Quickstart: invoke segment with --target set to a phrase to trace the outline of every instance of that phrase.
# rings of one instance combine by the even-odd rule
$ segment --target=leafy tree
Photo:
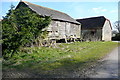
[[[5,17],[2,18],[4,18],[2,22],[3,34],[2,32],[3,46],[3,54],[2,54],[4,58],[8,58],[10,57],[20,49],[20,47],[23,47],[27,45],[25,44],[33,45],[33,44],[36,40],[41,34],[42,33],[43,33],[42,29],[46,27],[50,24],[51,18],[48,16],[46,16],[44,17],[37,14],[27,7],[20,7],[14,10],[14,6],[11,6],[11,8]]]

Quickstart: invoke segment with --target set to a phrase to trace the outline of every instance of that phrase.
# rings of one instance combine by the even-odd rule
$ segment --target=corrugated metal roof
[[[82,24],[81,27],[83,29],[95,29],[102,28],[106,20],[107,19],[103,16],[97,16],[99,17],[94,17],[81,19],[75,19]]]
[[[54,19],[64,21],[70,22],[78,24],[81,24],[74,19],[65,13],[55,10],[49,8],[43,7],[35,4],[29,3],[31,2],[21,1],[18,5],[21,3],[23,3],[27,5],[27,6],[38,14],[44,16],[51,16],[53,20]]]

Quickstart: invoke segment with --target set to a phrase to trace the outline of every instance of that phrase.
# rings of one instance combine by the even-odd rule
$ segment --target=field
[[[115,42],[76,42],[74,43],[65,43],[57,44],[57,47],[55,48],[43,47],[25,48],[23,49],[15,55],[10,59],[5,61],[3,61],[3,71],[15,70],[18,71],[24,71],[22,72],[28,71],[34,74],[40,75],[38,76],[40,77],[53,77],[57,76],[70,77],[69,74],[71,74],[71,75],[77,71],[79,71],[81,75],[83,71],[93,65],[97,63],[97,61],[103,58],[112,50],[119,45]]]

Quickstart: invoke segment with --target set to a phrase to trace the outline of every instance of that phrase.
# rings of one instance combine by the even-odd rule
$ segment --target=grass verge
[[[101,59],[105,56],[113,49],[118,46],[116,42],[85,42],[79,43],[81,42],[77,42],[73,43],[65,43],[59,44],[57,48],[40,47],[28,48],[24,48],[24,50],[16,54],[10,59],[6,61],[3,61],[3,70],[13,69],[25,71],[27,70],[32,71],[35,73],[41,74],[42,75],[55,76],[60,76],[62,75],[67,76],[72,73],[79,70],[80,71],[84,70],[83,69],[88,67],[94,64],[100,59]]]

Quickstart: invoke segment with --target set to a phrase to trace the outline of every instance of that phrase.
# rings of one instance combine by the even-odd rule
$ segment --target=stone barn
[[[112,27],[110,21],[103,16],[98,16],[100,17],[94,17],[81,19],[77,19],[77,21],[81,23],[81,36],[83,40],[90,41],[111,41],[112,33]]]
[[[81,26],[79,22],[78,22],[67,14],[59,11],[44,7],[34,4],[33,4],[29,2],[24,1],[20,1],[16,8],[18,8],[22,6],[23,7],[27,7],[29,8],[34,12],[38,14],[39,14],[39,15],[44,17],[45,16],[51,16],[52,20],[51,23],[47,29],[48,33],[48,38],[51,39],[58,39],[58,40],[62,39],[66,41],[68,41],[66,40],[71,38],[71,37],[75,39],[79,39],[80,38]]]

